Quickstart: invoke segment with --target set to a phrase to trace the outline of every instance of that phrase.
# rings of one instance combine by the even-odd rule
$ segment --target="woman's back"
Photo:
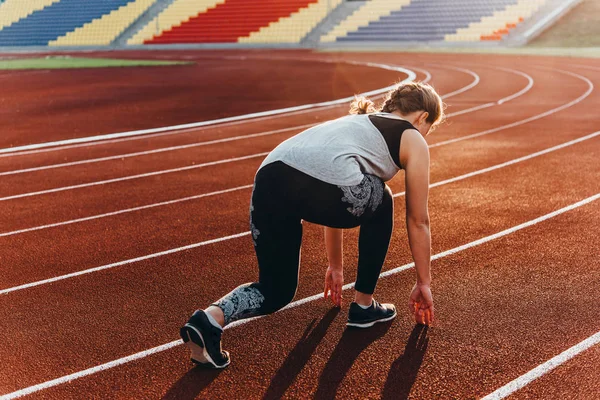
[[[267,156],[261,167],[276,161],[281,161],[315,178],[334,185],[351,186],[359,184],[364,177],[365,173],[377,176],[385,181],[390,180],[400,169],[389,152],[396,152],[400,149],[390,149],[383,132],[378,131],[369,118],[375,116],[393,119],[399,121],[398,130],[392,134],[401,136],[404,129],[413,128],[408,122],[386,113],[373,114],[351,115],[321,124],[304,131],[283,142]]]

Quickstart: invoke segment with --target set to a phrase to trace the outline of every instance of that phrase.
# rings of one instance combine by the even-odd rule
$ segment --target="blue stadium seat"
[[[98,1],[62,0],[34,13],[29,16],[5,28],[0,31],[0,46],[45,46],[51,41],[85,24],[127,4],[134,0],[106,0]]]
[[[442,41],[446,35],[455,33],[458,29],[467,27],[470,23],[480,21],[483,17],[493,15],[494,11],[504,10],[507,6],[516,4],[518,0],[458,0],[454,1],[440,0],[412,0],[410,4],[398,11],[394,11],[389,15],[347,34],[347,36],[337,38],[337,41]]]

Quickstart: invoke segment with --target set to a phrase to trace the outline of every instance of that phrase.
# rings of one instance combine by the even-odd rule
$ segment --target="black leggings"
[[[297,290],[302,234],[302,220],[335,228],[352,228],[360,225],[358,270],[355,290],[368,294],[373,293],[387,253],[393,226],[393,200],[391,190],[377,177],[368,174],[357,186],[338,186],[326,183],[301,172],[281,162],[274,162],[260,169],[255,179],[250,208],[250,219],[251,231],[259,266],[259,281],[240,286],[214,304],[223,310],[226,324],[238,320],[275,312],[291,302]]]

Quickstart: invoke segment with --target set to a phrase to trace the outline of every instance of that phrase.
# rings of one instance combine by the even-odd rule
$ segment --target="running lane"
[[[245,134],[254,134],[266,131],[289,129],[296,125],[301,126],[318,122],[347,113],[348,103],[340,106],[323,108],[319,113],[315,110],[298,114],[273,116],[268,118],[261,118],[257,121],[249,120],[230,123],[223,123],[205,127],[166,132],[77,145],[68,148],[35,150],[23,155],[0,155],[0,171],[6,171],[82,160],[143,151],[149,151],[161,148],[194,144],[199,142],[243,136]],[[430,68],[435,75],[436,87],[441,93],[452,93],[468,85],[473,78],[467,74],[460,74],[448,68],[438,68]],[[403,73],[396,73],[394,77],[383,83],[384,87],[391,85],[398,80],[406,77]],[[423,80],[427,77],[421,72],[416,70],[418,80]]]
[[[32,311],[38,311],[40,321],[33,321],[42,326],[53,319],[60,320],[66,315],[65,310],[69,310],[78,322],[63,321],[61,328],[72,332],[91,331],[87,338],[91,343],[87,346],[79,347],[85,338],[76,339],[74,344],[67,340],[68,336],[64,333],[59,335],[61,337],[55,337],[57,330],[49,326],[44,344],[49,344],[59,349],[66,349],[63,354],[51,354],[40,360],[30,360],[31,364],[45,368],[53,362],[62,363],[60,367],[64,367],[62,373],[67,368],[71,368],[75,365],[89,365],[89,359],[97,359],[110,356],[113,350],[122,350],[121,345],[134,347],[138,347],[163,336],[166,341],[172,340],[173,330],[179,325],[181,317],[199,301],[205,301],[213,292],[198,293],[198,287],[194,284],[200,281],[212,281],[215,270],[198,271],[198,265],[207,265],[208,261],[215,261],[214,265],[219,268],[223,280],[230,282],[234,279],[248,280],[253,279],[254,271],[250,271],[254,266],[246,267],[247,261],[252,256],[245,250],[251,250],[250,246],[240,251],[233,249],[231,243],[225,243],[216,250],[208,253],[191,251],[185,254],[171,258],[165,262],[150,262],[137,265],[133,268],[127,267],[126,276],[117,276],[117,270],[112,271],[104,276],[109,278],[100,282],[96,282],[100,275],[90,276],[77,282],[55,284],[52,289],[34,289],[38,295],[32,296],[28,293],[29,297],[35,297],[30,301],[35,301],[41,297],[46,298],[48,302],[47,306],[54,309],[49,309],[39,304],[24,304],[30,308],[27,312],[27,318]],[[551,204],[547,205],[550,212],[550,205],[559,207],[567,201],[576,201],[575,196],[586,194],[580,191],[593,191],[598,189],[594,182],[590,185],[586,178],[585,174],[589,173],[593,176],[599,173],[593,168],[587,170],[587,165],[594,165],[593,154],[597,154],[598,149],[597,144],[586,148],[589,154],[579,148],[571,152],[548,163],[548,159],[535,165],[535,171],[517,165],[511,171],[519,171],[513,175],[501,175],[499,171],[484,180],[481,176],[482,182],[487,182],[487,179],[492,179],[495,183],[493,187],[489,188],[491,193],[487,194],[476,189],[481,183],[477,180],[449,186],[448,190],[438,189],[432,190],[432,216],[435,211],[434,221],[441,221],[448,211],[440,202],[448,200],[452,203],[448,207],[457,213],[442,224],[436,223],[434,235],[438,235],[441,232],[448,232],[454,230],[452,237],[436,236],[436,240],[441,239],[441,245],[447,244],[451,246],[455,243],[461,244],[460,240],[468,240],[470,237],[462,237],[462,233],[466,232],[474,238],[478,237],[475,232],[485,234],[486,230],[494,228],[502,229],[503,223],[514,223],[513,219],[538,215],[533,210],[543,212],[545,210],[535,208],[539,206],[538,201],[546,201],[550,199]],[[149,397],[157,397],[152,395],[157,390],[168,393],[173,397],[180,397],[186,393],[177,392],[182,389],[198,393],[201,389],[201,385],[207,382],[203,379],[199,378],[198,374],[186,374],[188,365],[185,361],[185,355],[182,351],[173,361],[178,366],[176,371],[182,371],[180,375],[173,374],[174,367],[168,361],[161,367],[157,367],[154,371],[163,372],[164,376],[147,379],[149,371],[139,374],[135,370],[128,375],[143,390],[148,389]],[[291,353],[289,351],[294,343],[281,346],[276,354],[282,354],[279,359],[282,370],[280,374],[271,368],[273,374],[264,376],[256,381],[264,385],[261,390],[265,391],[270,381],[270,377],[275,376],[275,384],[270,393],[277,393],[285,387],[286,380],[291,376],[299,376],[300,372],[293,374],[296,369],[305,373],[302,362],[297,363],[298,354],[307,354],[306,349],[310,349],[312,345],[319,336],[319,334],[331,319],[333,315],[328,315],[321,325],[318,320],[328,311],[325,307],[321,307],[317,311],[315,324],[320,324],[315,326],[318,331],[312,336],[310,328],[307,332],[309,347],[301,345],[297,352]],[[312,267],[305,268],[303,271],[309,279],[304,280],[299,295],[308,295],[318,292],[318,287],[322,279],[323,252],[321,240],[318,231],[315,227],[308,227],[307,232],[307,240],[304,253],[304,265],[315,265],[314,272]],[[336,366],[344,367],[349,363],[345,359],[340,362],[340,354],[344,355],[349,347],[348,343],[341,341],[341,348],[336,352],[332,346],[329,353],[317,353],[319,360],[315,360],[324,363],[328,356],[335,360],[327,370],[335,370]],[[286,325],[299,334],[304,332],[312,318],[304,308],[300,314],[287,314],[306,324],[294,328],[293,324]],[[25,331],[23,335],[24,341],[14,347],[20,349],[17,354],[25,354],[32,349],[27,345],[39,346],[39,353],[43,354],[47,351],[55,351],[47,348],[41,348],[41,345],[27,340]],[[395,265],[409,259],[406,249],[396,248],[395,255],[391,255],[390,264]],[[346,382],[355,383],[359,380],[355,375],[351,375],[345,380],[337,379],[340,377],[325,374],[323,381],[331,381],[335,383],[339,380],[339,385],[345,387]],[[149,335],[141,338],[128,337],[137,334],[136,327],[120,327],[119,322],[129,320],[142,329],[146,328],[149,332],[143,332],[142,335]],[[496,386],[490,385],[489,391],[526,371],[529,366],[523,364],[524,369],[501,377],[507,379],[499,379]],[[223,380],[216,380],[213,387],[217,390],[232,379],[232,375],[223,375],[218,378]],[[395,293],[399,299],[392,299],[400,304],[405,300],[406,290],[399,290],[394,286],[390,299]],[[176,275],[185,275],[184,280],[189,281],[187,286],[179,282],[174,283],[171,276],[165,280],[164,273]],[[485,215],[489,220],[474,224],[473,218],[466,221],[463,215]],[[554,244],[548,251],[542,247],[544,255],[549,252],[557,257],[568,253],[561,253],[560,246]],[[18,307],[22,299],[7,307],[15,306],[10,310],[16,314],[13,318],[25,315],[25,311],[15,313],[14,310],[27,310],[27,307]],[[460,203],[460,199],[464,200],[465,196],[470,199],[474,199],[473,207],[463,208],[456,208]],[[227,346],[238,346],[238,349],[232,348],[236,352],[234,356],[243,360],[244,354],[239,349],[240,344],[230,341]],[[377,353],[366,353],[367,357],[367,363],[374,361],[380,363]],[[591,238],[597,236],[597,223],[589,224],[584,227],[591,229]],[[156,237],[167,235],[175,230],[167,228],[157,230]],[[545,175],[548,170],[564,171],[549,180]],[[28,371],[26,366],[24,373],[31,375],[30,383],[24,382],[24,385],[33,383],[37,372]],[[291,387],[289,393],[303,393],[305,386]],[[316,378],[314,382],[307,384],[315,386],[315,382],[321,381],[320,375],[314,375],[309,371],[309,379]],[[466,318],[466,322],[475,324],[479,329],[481,322],[473,316],[470,320]],[[558,230],[551,224],[549,228],[553,233],[557,232],[568,237],[568,232]],[[444,376],[461,376],[454,370],[447,371],[443,370]],[[181,293],[189,299],[185,304],[172,304],[180,300]],[[528,258],[532,253],[532,249],[539,245],[534,242],[528,244]],[[343,314],[333,319],[336,325],[341,325],[344,318]],[[540,262],[544,262],[548,265],[552,265],[552,259],[547,257],[540,257]],[[394,343],[392,349],[402,349],[408,343]],[[574,297],[566,300],[587,301],[596,299]],[[263,322],[256,329],[260,330],[261,338],[265,338]],[[585,173],[580,173],[579,179],[569,179],[577,175],[576,171],[580,171],[583,164]],[[577,220],[567,220],[570,225],[581,226],[581,222]],[[338,330],[339,335],[334,338],[333,344],[337,349],[337,340],[344,335]],[[384,370],[394,365],[394,358],[388,363],[383,365]],[[495,209],[490,213],[490,206],[500,203],[501,209]],[[514,210],[525,210],[524,215],[514,216]],[[165,321],[162,313],[171,313],[171,320]],[[274,331],[274,337],[286,338],[290,335],[281,336],[281,332]],[[517,190],[522,187],[529,192],[515,193],[511,190]],[[97,317],[98,321],[92,322],[90,327],[89,315]],[[292,357],[287,363],[281,360],[289,353]],[[541,196],[531,204],[532,193]],[[579,163],[565,169],[564,165],[572,164],[575,158]],[[472,347],[468,347],[464,352],[472,355],[474,352]],[[348,241],[355,241],[355,232],[350,234]],[[166,281],[157,286],[153,281],[162,279]],[[355,254],[352,249],[348,249],[348,254],[353,258]],[[490,255],[486,254],[476,261],[488,259]],[[138,238],[148,233],[140,229]],[[363,363],[356,367],[348,367],[349,369],[358,368],[359,373],[363,371],[360,367]],[[585,261],[586,254],[574,260]],[[403,210],[399,207],[397,217],[401,217]],[[457,304],[451,304],[446,309],[446,313]],[[433,196],[435,192],[439,197],[434,204]],[[388,294],[384,286],[380,286],[383,294]],[[163,382],[164,377],[174,377],[167,382]],[[511,179],[515,176],[519,178],[517,184]],[[126,388],[125,383],[118,384],[119,388]],[[327,393],[328,388],[324,386],[321,393]],[[411,331],[407,331],[403,338],[408,338]],[[130,392],[124,391],[128,395],[136,392],[134,388]],[[63,288],[60,292],[56,294],[56,287]],[[48,391],[45,395],[52,396],[54,392]],[[99,325],[100,320],[110,326]],[[597,249],[592,246],[591,250],[598,254]],[[115,382],[124,382],[122,376]],[[398,390],[398,388],[387,388],[387,394],[392,389]],[[441,290],[444,286],[436,286],[436,290]],[[2,301],[10,299],[12,295],[8,295]],[[376,351],[382,350],[379,346],[374,346]],[[105,230],[110,231],[111,227],[106,225]],[[575,241],[566,242],[567,247]],[[544,190],[539,189],[544,185],[548,185]],[[347,280],[352,279],[352,275],[348,274]],[[99,307],[106,307],[106,310],[98,310]],[[147,388],[148,384],[158,389]],[[274,321],[281,323],[275,315]],[[117,319],[116,314],[125,312],[121,315]],[[257,349],[264,349],[269,350],[268,346]],[[394,379],[399,374],[391,374]],[[586,218],[595,216],[593,212],[590,217],[586,214]],[[570,132],[574,134],[581,134],[581,132]],[[114,289],[109,289],[109,285],[113,285]],[[258,360],[253,357],[246,360]],[[73,387],[79,387],[77,381]],[[196,377],[201,382],[197,385]],[[159,341],[150,345],[163,343]],[[505,192],[506,198],[500,195]],[[107,298],[113,300],[106,303]],[[119,346],[115,346],[115,342],[119,342]],[[545,243],[543,236],[540,241]],[[218,286],[214,291],[221,290]],[[75,348],[68,349],[72,344]],[[395,331],[395,337],[400,332]],[[255,370],[251,369],[250,376]],[[78,286],[81,282],[85,286]],[[146,397],[142,393],[139,397]],[[446,249],[441,246],[437,249]],[[495,287],[491,290],[500,290]],[[583,124],[577,128],[582,129]],[[386,392],[385,385],[382,390]],[[411,356],[415,353],[408,352]],[[456,367],[461,365],[451,364]],[[342,367],[338,370],[345,371]],[[104,381],[104,385],[109,386],[105,383],[109,381]],[[584,241],[583,246],[588,245]],[[243,268],[237,268],[240,264]],[[389,335],[385,335],[386,341]],[[100,350],[106,350],[106,354]],[[310,362],[315,361],[311,357]],[[376,388],[370,387],[370,389],[376,390]],[[466,188],[461,187],[464,183]],[[400,241],[405,239],[401,236]],[[550,168],[543,169],[549,165]],[[82,358],[83,355],[89,358]],[[70,390],[66,385],[65,389]],[[478,203],[475,199],[480,199]],[[512,246],[516,246],[513,241]],[[499,253],[502,249],[497,249]],[[310,318],[302,320],[308,316]],[[511,255],[513,251],[511,246]],[[143,293],[147,291],[152,293]],[[550,297],[551,293],[546,295]],[[95,329],[97,333],[92,332]],[[165,304],[157,304],[161,302]],[[479,393],[482,395],[487,393]],[[196,265],[189,265],[191,263]]]
[[[26,71],[12,72],[10,79],[2,79],[2,98],[4,106],[0,115],[0,124],[5,128],[0,143],[0,148],[4,148],[49,141],[84,137],[123,131],[153,128],[214,119],[347,97],[357,93],[387,86],[398,77],[397,73],[366,66],[308,61],[245,59],[205,58],[193,64],[157,67],[103,68],[52,70],[44,74],[31,75]],[[324,80],[330,84],[320,85]]]

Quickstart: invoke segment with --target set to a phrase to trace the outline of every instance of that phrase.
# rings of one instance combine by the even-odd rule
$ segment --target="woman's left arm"
[[[329,227],[324,228],[326,250],[329,266],[327,270],[325,278],[324,296],[326,299],[329,293],[334,304],[341,306],[343,279],[343,230]]]

